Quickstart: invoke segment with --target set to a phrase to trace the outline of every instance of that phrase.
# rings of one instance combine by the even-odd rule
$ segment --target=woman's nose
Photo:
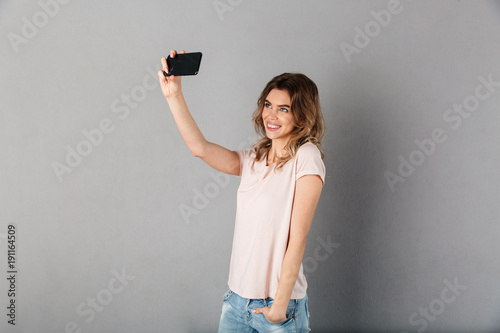
[[[269,116],[273,118],[273,119],[277,118],[277,110],[273,108],[269,109]]]

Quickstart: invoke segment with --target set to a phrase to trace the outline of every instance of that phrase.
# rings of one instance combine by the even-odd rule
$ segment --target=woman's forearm
[[[306,246],[305,238],[304,241],[299,241],[295,243],[290,243],[284,257],[277,291],[274,299],[272,307],[274,307],[280,312],[286,312],[287,307],[293,290],[295,286]]]
[[[172,114],[182,137],[193,155],[198,157],[203,154],[203,150],[207,143],[207,141],[203,135],[189,111],[183,96],[182,93],[177,95],[168,97],[167,100]]]

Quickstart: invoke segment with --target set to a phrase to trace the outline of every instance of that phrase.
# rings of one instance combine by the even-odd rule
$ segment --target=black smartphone
[[[169,71],[169,73],[163,73],[167,77],[173,75],[178,76],[195,75],[198,73],[201,61],[202,56],[202,52],[195,52],[191,53],[185,53],[183,54],[177,53],[174,58],[171,58],[170,55],[166,58]]]

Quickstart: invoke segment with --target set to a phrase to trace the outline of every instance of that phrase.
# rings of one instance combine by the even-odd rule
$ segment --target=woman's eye
[[[271,105],[269,103],[265,103],[265,107],[270,108],[271,108]]]
[[[284,112],[288,112],[288,109],[284,108],[281,108],[281,111]]]

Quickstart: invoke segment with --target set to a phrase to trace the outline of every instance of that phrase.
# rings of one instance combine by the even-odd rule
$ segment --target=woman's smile
[[[268,121],[267,125],[267,129],[270,131],[275,131],[281,128],[281,125],[278,125],[274,123],[269,123]]]

